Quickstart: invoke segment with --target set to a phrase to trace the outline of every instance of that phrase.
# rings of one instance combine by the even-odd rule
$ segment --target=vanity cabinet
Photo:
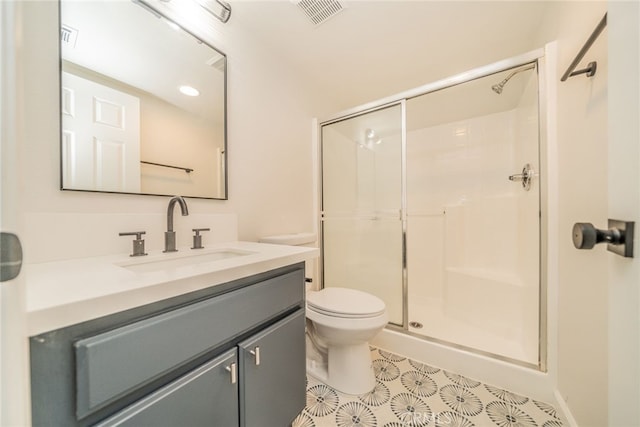
[[[234,426],[239,424],[238,399],[238,384],[229,380],[230,374],[227,370],[236,366],[237,354],[235,349],[225,353],[137,402],[97,425],[101,427],[124,426],[136,427],[145,426],[205,426],[209,425]]]
[[[304,263],[290,266],[135,309],[36,336],[31,338],[32,408],[33,425],[122,426],[246,426],[275,427],[288,425],[305,406]]]
[[[306,406],[306,377],[301,380],[299,372],[306,372],[305,351],[305,312],[301,310],[269,328],[238,344],[240,373],[239,377],[241,426],[248,427],[289,426],[299,412]]]

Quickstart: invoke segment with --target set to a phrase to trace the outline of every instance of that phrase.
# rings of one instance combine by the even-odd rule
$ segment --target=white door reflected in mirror
[[[63,72],[62,103],[62,141],[63,187],[77,189],[136,193],[140,192],[140,102],[139,98],[77,76]]]

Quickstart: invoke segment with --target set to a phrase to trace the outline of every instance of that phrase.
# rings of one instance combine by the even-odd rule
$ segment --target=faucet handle
[[[202,237],[200,234],[201,231],[210,231],[210,228],[195,228],[191,230],[194,231],[193,241],[193,245],[191,249],[201,249],[203,248],[202,243]]]
[[[144,231],[137,231],[133,232],[123,232],[119,233],[119,236],[137,236],[133,241],[133,253],[129,255],[132,257],[137,256],[144,256],[148,254],[145,251],[145,242],[142,236],[147,233]]]

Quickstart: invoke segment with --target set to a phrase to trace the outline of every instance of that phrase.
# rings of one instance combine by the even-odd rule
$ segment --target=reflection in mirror
[[[140,1],[83,1],[61,0],[61,95],[62,133],[61,137],[62,189],[73,190],[181,196],[220,199],[227,199],[226,166],[226,56],[193,36]]]

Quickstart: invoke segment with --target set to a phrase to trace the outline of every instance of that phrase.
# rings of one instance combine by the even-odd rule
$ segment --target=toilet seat
[[[385,313],[385,305],[383,301],[377,297],[364,292],[352,289],[335,287],[329,287],[316,292],[309,292],[307,296],[307,308],[317,313],[332,317],[357,319],[377,317]]]

